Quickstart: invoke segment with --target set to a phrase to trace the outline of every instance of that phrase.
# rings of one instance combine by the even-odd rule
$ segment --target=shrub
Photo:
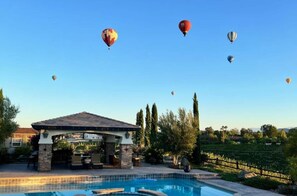
[[[31,147],[29,146],[23,146],[15,148],[15,151],[13,155],[14,158],[19,158],[20,156],[24,157],[28,157],[30,155],[31,151]]]
[[[297,182],[297,156],[292,156],[294,157],[290,157],[289,160],[289,166],[290,170],[289,172],[291,177],[294,182]]]
[[[236,173],[222,173],[220,174],[222,179],[228,181],[234,182],[238,182],[239,180]]]
[[[280,185],[278,188],[277,192],[281,194],[288,195],[297,195],[297,186],[295,185]]]
[[[207,154],[201,154],[201,161],[203,162],[207,162],[209,158]]]
[[[159,164],[163,162],[163,151],[161,149],[151,148],[153,147],[149,148],[144,152],[145,160],[148,163],[155,164]]]
[[[7,163],[9,162],[9,156],[7,152],[7,148],[0,148],[0,164]]]
[[[282,183],[279,182],[271,179],[257,176],[252,178],[246,179],[243,182],[243,184],[253,187],[266,190],[274,190],[278,188],[278,186],[282,184]]]

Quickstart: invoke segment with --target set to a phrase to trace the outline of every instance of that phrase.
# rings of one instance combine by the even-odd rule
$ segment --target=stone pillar
[[[115,153],[115,136],[114,136],[108,135],[110,136],[107,136],[105,144],[105,149],[106,163],[109,164],[110,164],[112,160],[109,159],[109,155],[114,155]]]
[[[52,144],[39,144],[39,148],[38,161],[38,171],[51,171],[51,167],[52,151]]]
[[[38,160],[38,171],[42,171],[40,172],[47,171],[51,171],[52,150],[52,146],[53,142],[52,140],[53,132],[51,131],[45,130],[41,130],[40,133],[39,145]]]
[[[132,147],[133,142],[132,141],[131,132],[127,131],[122,131],[118,133],[121,136],[120,141],[120,167],[124,169],[129,169],[133,168],[132,157],[133,150]]]
[[[132,168],[133,165],[132,160],[132,155],[133,151],[132,148],[132,144],[120,144],[120,167],[123,169],[128,169]]]

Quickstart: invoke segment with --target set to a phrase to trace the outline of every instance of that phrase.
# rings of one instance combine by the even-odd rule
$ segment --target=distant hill
[[[278,128],[278,131],[280,131],[284,129],[285,131],[286,132],[287,132],[291,129],[295,127],[290,127],[288,128]],[[256,132],[262,129],[259,128],[249,128],[253,130],[253,132]]]
[[[284,129],[285,131],[286,132],[287,132],[291,129],[295,127],[291,127],[289,128],[278,128],[279,131]]]
[[[250,129],[254,132],[256,132],[260,130],[260,128],[248,128]]]

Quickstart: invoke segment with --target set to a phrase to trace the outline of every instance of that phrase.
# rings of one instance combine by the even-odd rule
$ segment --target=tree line
[[[152,107],[152,112],[151,114],[149,104],[147,104],[146,109],[145,124],[145,128],[144,125],[144,116],[142,108],[136,115],[136,125],[140,126],[141,130],[135,133],[134,132],[133,143],[137,145],[142,148],[145,147],[154,146],[157,140],[158,128],[158,113],[156,104],[154,103]]]
[[[288,136],[297,128],[293,128],[288,131],[288,133],[283,129],[279,130],[274,126],[270,124],[265,124],[261,126],[260,130],[256,131],[251,130],[253,129],[246,128],[242,128],[239,130],[235,128],[228,130],[228,126],[222,126],[219,130],[215,130],[211,127],[206,127],[204,132],[203,130],[201,134],[201,141],[203,144],[220,143],[234,143],[238,142],[243,143],[284,143],[288,140]]]

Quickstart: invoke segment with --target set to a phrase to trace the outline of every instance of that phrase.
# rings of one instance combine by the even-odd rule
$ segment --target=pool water
[[[129,181],[119,181],[109,182],[93,183],[87,189],[85,185],[80,189],[77,185],[75,190],[58,190],[47,192],[40,192],[16,193],[10,193],[0,194],[0,196],[54,196],[89,196],[94,195],[91,191],[96,189],[115,188],[124,188],[126,192],[137,192],[138,189],[148,189],[162,192],[170,196],[230,196],[234,194],[232,192],[217,188],[195,180],[187,179],[183,179],[168,178],[164,179],[136,179]]]

